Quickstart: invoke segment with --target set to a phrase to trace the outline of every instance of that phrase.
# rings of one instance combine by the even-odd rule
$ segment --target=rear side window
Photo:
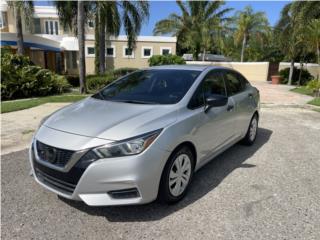
[[[233,72],[226,71],[225,74],[225,79],[227,84],[228,90],[228,95],[234,95],[240,92],[244,89],[244,86],[242,82],[242,77],[239,75]]]

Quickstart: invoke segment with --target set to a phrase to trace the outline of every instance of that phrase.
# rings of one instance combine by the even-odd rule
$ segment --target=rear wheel
[[[249,125],[246,135],[242,141],[243,144],[248,145],[252,145],[254,142],[256,138],[258,130],[258,117],[256,113],[252,118]]]
[[[159,197],[161,201],[168,203],[174,203],[182,199],[185,195],[192,178],[193,174],[194,166],[194,157],[191,151],[188,147],[185,146],[178,149],[172,154],[167,163],[163,172],[161,180],[159,192]]]

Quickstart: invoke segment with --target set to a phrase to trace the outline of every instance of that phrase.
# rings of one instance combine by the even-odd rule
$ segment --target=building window
[[[115,46],[108,46],[106,49],[106,56],[109,57],[115,57]]]
[[[161,55],[168,55],[172,53],[171,48],[172,47],[161,47],[160,50]]]
[[[7,27],[7,12],[0,12],[0,29]]]
[[[45,23],[45,33],[47,34],[54,35],[58,35],[59,30],[59,26],[58,21],[54,20],[46,20]]]
[[[131,49],[126,46],[124,46],[123,49],[123,57],[126,58],[134,58],[134,53],[133,49]]]
[[[93,20],[89,20],[88,23],[88,27],[90,28],[94,28],[95,26],[95,22]]]
[[[77,51],[67,51],[66,53],[67,69],[67,70],[70,69],[76,69],[77,67]]]
[[[33,21],[34,25],[32,26],[34,27],[33,30],[35,34],[39,34],[41,33],[40,18],[34,18]]]
[[[95,50],[94,46],[87,46],[86,49],[86,56],[89,57],[94,57],[95,55]]]
[[[142,55],[141,53],[142,58],[148,58],[152,57],[153,53],[153,49],[154,48],[150,47],[143,46],[142,49]]]

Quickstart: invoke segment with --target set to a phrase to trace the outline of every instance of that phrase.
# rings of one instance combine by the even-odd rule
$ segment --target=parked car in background
[[[230,69],[219,67],[177,65],[154,67],[133,72],[110,84],[94,95],[81,101],[63,108],[43,120],[33,139],[30,151],[30,161],[34,177],[39,184],[57,194],[69,199],[80,200],[91,206],[108,205],[139,204],[147,203],[159,198],[166,202],[176,202],[184,197],[192,179],[193,173],[220,153],[241,140],[244,144],[253,145],[257,135],[259,115],[259,92],[239,73]]]

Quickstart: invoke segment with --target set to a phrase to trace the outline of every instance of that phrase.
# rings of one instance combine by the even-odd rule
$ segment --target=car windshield
[[[197,77],[200,73],[200,71],[188,70],[164,69],[151,69],[149,70],[143,70],[132,73],[109,85],[93,96],[95,98],[112,101],[133,103],[142,104],[174,104],[180,101],[194,82]]]

